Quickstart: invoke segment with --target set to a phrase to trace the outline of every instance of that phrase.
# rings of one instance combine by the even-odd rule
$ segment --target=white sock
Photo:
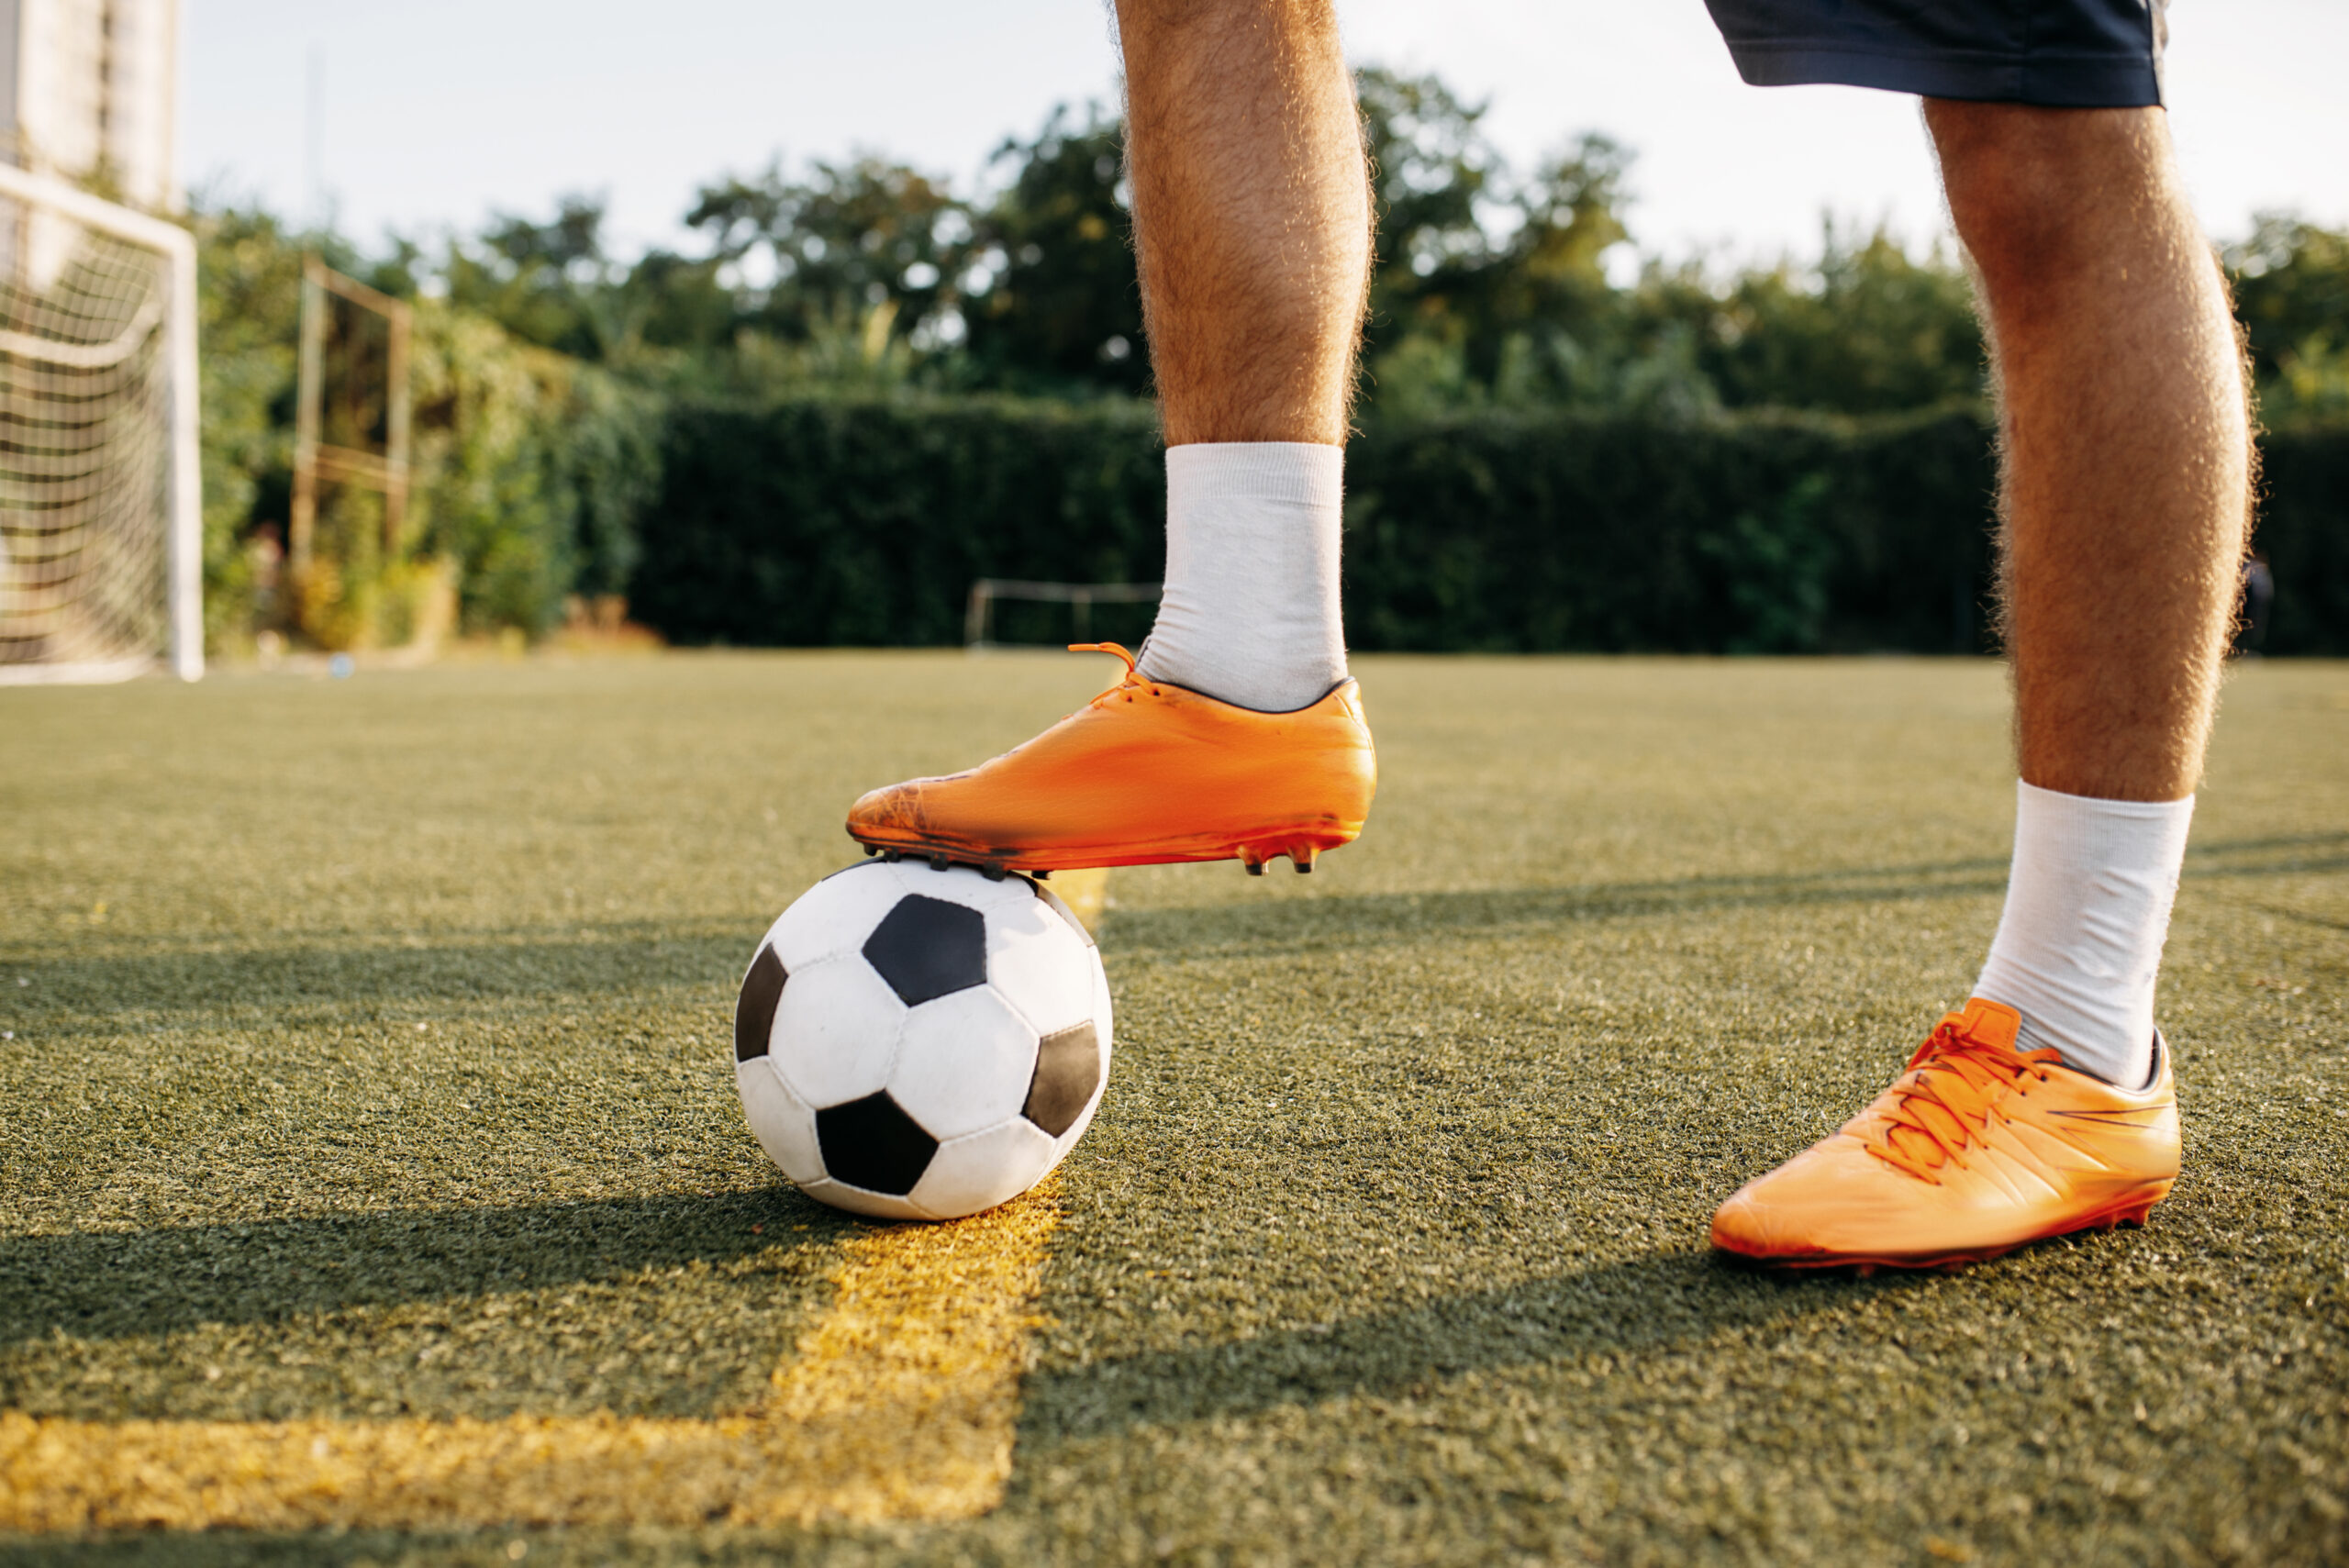
[[[2055,1048],[2068,1063],[2125,1087],[2140,1086],[2150,1073],[2155,978],[2183,860],[2194,800],[2152,803],[2097,799],[2060,794],[2018,781],[2018,810],[2010,878],[2001,921],[1974,995],[2015,1007],[2022,1020],[2018,1050]]]
[[[1250,709],[1283,713],[1312,705],[1346,676],[1339,570],[1343,451],[1340,447],[1301,443],[1190,443],[1168,449],[1167,566],[1157,619],[1139,658],[1141,673]]]

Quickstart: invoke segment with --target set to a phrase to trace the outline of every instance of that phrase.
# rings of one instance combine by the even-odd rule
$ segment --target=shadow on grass
[[[217,948],[129,947],[6,960],[0,967],[33,984],[0,995],[19,1027],[38,1027],[52,1019],[83,1031],[129,1010],[180,1016],[194,1010],[334,1007],[424,1003],[459,1006],[534,1000],[573,1006],[684,988],[731,988],[757,940],[758,926],[713,923],[696,927],[629,924],[420,939],[395,933],[374,940],[328,940],[268,947],[222,943]]]
[[[507,1208],[416,1210],[155,1229],[0,1238],[0,1345],[37,1340],[56,1331],[83,1340],[162,1335],[207,1324],[273,1323],[307,1314],[440,1300],[605,1280],[696,1262],[718,1263],[773,1250],[799,1251],[822,1246],[866,1226],[781,1185],[749,1192],[599,1200]]]
[[[1775,875],[1689,877],[1665,880],[1529,888],[1382,894],[1284,900],[1276,904],[1194,906],[1117,911],[1104,942],[1111,952],[1171,956],[1287,953],[1426,940],[1435,934],[1501,933],[1570,923],[1721,910],[1908,901],[1999,895],[2005,888],[2009,862],[2002,857]],[[2219,841],[2190,850],[2184,875],[2189,880],[2280,875],[2349,869],[2349,831]]]
[[[1110,1438],[1135,1429],[1262,1412],[1351,1396],[1396,1396],[1464,1374],[1700,1344],[1726,1331],[1765,1329],[1868,1297],[1917,1285],[1912,1276],[1809,1275],[1792,1281],[1725,1264],[1706,1252],[1668,1252],[1603,1263],[1565,1274],[1231,1342],[1133,1356],[1030,1377],[1022,1428],[1041,1441]]]

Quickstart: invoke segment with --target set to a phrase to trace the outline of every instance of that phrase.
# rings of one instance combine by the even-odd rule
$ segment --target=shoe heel
[[[2170,1192],[2171,1183],[2163,1183],[2154,1187],[2143,1190],[2111,1211],[2100,1223],[2100,1228],[2108,1231],[2124,1224],[2142,1227],[2148,1223],[2152,1210]]]

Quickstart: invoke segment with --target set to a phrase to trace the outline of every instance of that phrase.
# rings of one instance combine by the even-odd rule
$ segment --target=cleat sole
[[[2152,1208],[2170,1193],[2173,1183],[2165,1180],[2129,1195],[2116,1203],[2025,1237],[1973,1249],[1909,1255],[1824,1252],[1764,1256],[1746,1253],[1715,1244],[1715,1250],[1725,1259],[1771,1271],[1821,1272],[1850,1269],[1860,1278],[1870,1278],[1879,1271],[1957,1273],[1974,1264],[1987,1262],[2034,1243],[2088,1231],[2110,1232],[2124,1224],[2141,1228],[2149,1223]]]
[[[917,836],[857,838],[864,851],[890,861],[922,860],[936,864],[964,864],[983,869],[993,864],[1026,874],[1040,874],[1056,870],[1102,869],[1119,866],[1198,862],[1239,859],[1257,875],[1267,862],[1286,855],[1299,873],[1309,870],[1321,853],[1351,843],[1361,834],[1361,822],[1324,821],[1239,837],[1204,836],[1155,842],[1092,846],[1025,847],[956,843]]]

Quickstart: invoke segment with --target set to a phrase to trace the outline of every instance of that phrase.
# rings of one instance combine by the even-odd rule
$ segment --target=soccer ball
[[[874,1217],[949,1218],[985,1210],[1030,1188],[1058,1163],[1087,1128],[1108,1079],[1112,1014],[1106,976],[1093,940],[1069,909],[1042,884],[1017,875],[993,881],[975,869],[872,860],[825,878],[793,904],[766,933],[741,984],[735,1021],[736,1079],[751,1129],[779,1169],[811,1197]]]

